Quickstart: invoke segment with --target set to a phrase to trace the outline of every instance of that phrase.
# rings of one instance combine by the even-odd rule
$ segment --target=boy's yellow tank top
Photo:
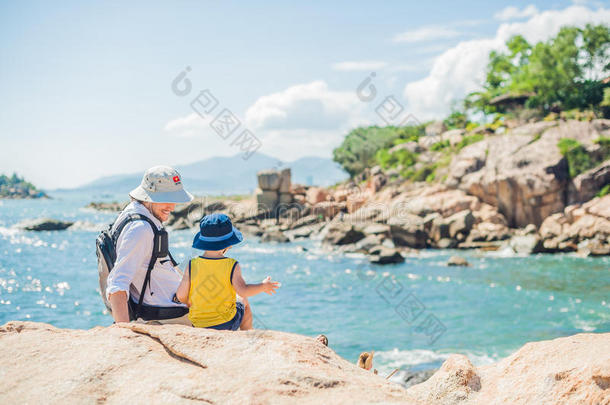
[[[191,260],[189,269],[190,273],[190,288],[189,297],[190,305],[188,317],[194,327],[207,327],[221,324],[229,321],[236,315],[236,292],[231,282],[232,274],[237,261],[231,258],[208,258],[198,257]]]

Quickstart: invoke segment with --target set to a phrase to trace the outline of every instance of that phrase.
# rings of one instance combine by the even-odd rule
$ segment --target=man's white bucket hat
[[[194,197],[183,188],[181,175],[174,169],[167,166],[156,166],[147,170],[144,174],[141,184],[129,193],[131,197],[140,201],[159,203],[177,203],[177,204],[190,202]]]

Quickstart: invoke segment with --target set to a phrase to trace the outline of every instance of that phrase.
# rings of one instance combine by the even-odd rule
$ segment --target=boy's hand
[[[263,289],[264,292],[270,295],[271,295],[276,292],[276,290],[280,287],[280,283],[275,281],[272,281],[270,276],[269,276],[264,279],[262,283]]]

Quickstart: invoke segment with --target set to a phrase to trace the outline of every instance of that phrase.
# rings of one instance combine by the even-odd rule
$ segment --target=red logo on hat
[[[173,179],[174,182],[176,183],[180,182],[180,180],[179,176],[174,176]]]

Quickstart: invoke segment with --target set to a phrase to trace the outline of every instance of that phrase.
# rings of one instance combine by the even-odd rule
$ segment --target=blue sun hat
[[[235,245],[243,241],[243,237],[240,231],[233,226],[231,221],[227,214],[217,213],[204,216],[200,222],[200,230],[195,236],[192,247],[201,250],[221,250],[233,245]]]

